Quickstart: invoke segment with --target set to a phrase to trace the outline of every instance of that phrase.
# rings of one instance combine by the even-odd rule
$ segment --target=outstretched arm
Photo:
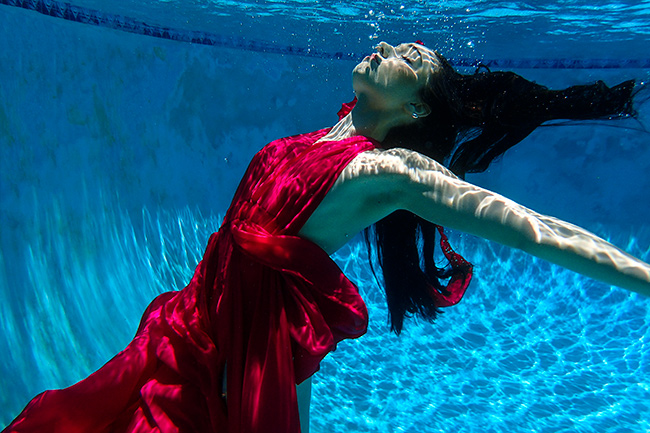
[[[579,227],[552,217],[541,215],[500,195],[473,185],[457,178],[438,163],[417,153],[400,149],[391,150],[403,165],[399,170],[406,170],[408,187],[404,189],[401,206],[432,222],[469,233],[513,247],[595,279],[650,296],[650,265],[630,255],[595,235]]]
[[[396,148],[384,151],[378,150],[361,153],[346,167],[325,199],[303,228],[301,234],[319,244],[328,251],[334,251],[348,240],[349,236],[398,209],[406,209],[433,223],[459,230],[518,249],[603,282],[650,296],[650,265],[630,255],[595,235],[575,225],[550,217],[539,214],[500,195],[463,181],[437,162],[414,151]]]

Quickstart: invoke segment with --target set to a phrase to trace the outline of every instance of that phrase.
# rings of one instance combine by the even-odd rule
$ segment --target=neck
[[[379,141],[383,141],[391,128],[400,124],[404,123],[404,112],[401,107],[391,108],[374,105],[367,97],[360,96],[351,114],[353,124],[357,134],[367,136]]]
[[[332,141],[344,139],[356,135],[360,135],[372,138],[380,142],[384,140],[390,129],[394,127],[405,123],[412,120],[406,111],[401,107],[389,109],[373,106],[367,98],[359,97],[355,106],[351,113],[344,117],[332,128],[330,132],[318,141],[325,140]]]

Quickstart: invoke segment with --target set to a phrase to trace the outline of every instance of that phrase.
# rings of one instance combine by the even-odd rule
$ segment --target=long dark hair
[[[473,75],[463,75],[454,70],[444,57],[436,53],[441,63],[441,70],[434,74],[420,96],[432,109],[431,114],[410,125],[392,128],[382,145],[386,148],[401,147],[415,150],[447,166],[462,179],[466,173],[485,171],[492,162],[546,121],[557,119],[577,120],[622,118],[635,115],[632,104],[635,82],[631,79],[609,89],[602,81],[589,85],[573,86],[563,90],[552,90],[527,80],[512,72],[493,72],[481,65]],[[433,323],[440,310],[439,293],[445,294],[444,280],[460,276],[471,279],[471,265],[466,262],[453,263],[445,267],[438,267],[433,260],[436,243],[436,225],[401,209],[379,221],[364,232],[369,253],[374,242],[379,265],[383,274],[391,328],[399,336],[405,317],[416,316]]]

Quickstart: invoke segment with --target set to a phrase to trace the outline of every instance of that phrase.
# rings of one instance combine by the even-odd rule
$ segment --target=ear
[[[431,109],[428,104],[427,104],[423,102],[419,102],[417,103],[411,103],[411,112],[415,114],[420,118],[428,116],[431,112]]]

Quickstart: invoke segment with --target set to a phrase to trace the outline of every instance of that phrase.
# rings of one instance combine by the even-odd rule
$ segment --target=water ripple
[[[401,337],[389,334],[385,302],[368,266],[364,244],[353,242],[334,255],[338,264],[358,286],[369,308],[371,320],[369,333],[360,339],[345,342],[323,362],[321,372],[315,377],[312,422],[313,431],[347,432],[405,432],[644,431],[650,428],[650,349],[650,299],[605,286],[521,253],[467,236],[451,235],[452,244],[474,263],[477,276],[462,303],[446,311],[434,326],[409,320]],[[122,210],[118,196],[97,194],[92,204],[86,203],[82,221],[71,221],[66,211],[57,205],[36,211],[26,247],[25,263],[7,262],[8,258],[0,255],[0,324],[4,338],[0,340],[0,373],[4,380],[0,398],[0,424],[5,423],[39,390],[70,384],[94,370],[130,341],[143,309],[158,292],[184,287],[220,218],[203,216],[195,209],[143,211],[138,225]],[[650,233],[613,239],[647,260],[650,253],[638,245],[647,245]],[[21,287],[8,287],[7,274],[25,268],[27,272]]]

